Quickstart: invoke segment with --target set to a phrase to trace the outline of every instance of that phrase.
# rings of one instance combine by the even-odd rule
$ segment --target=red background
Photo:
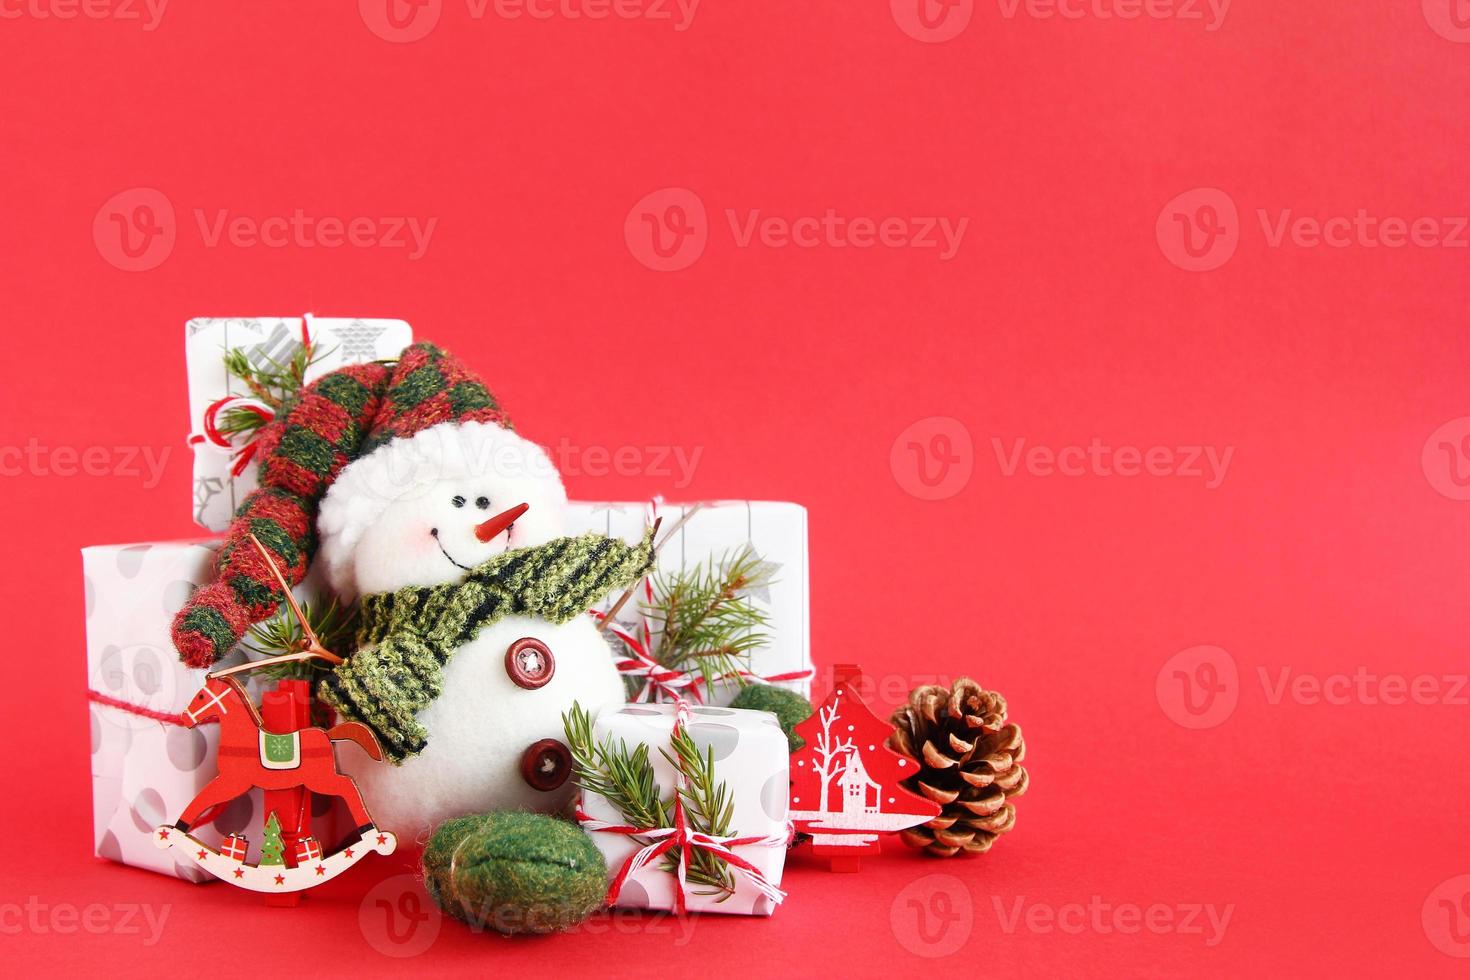
[[[943,44],[911,39],[882,2],[702,3],[688,31],[664,21],[473,18],[454,0],[422,41],[389,44],[347,3],[170,4],[156,30],[120,20],[38,18],[50,0],[0,0],[0,92],[0,243],[8,339],[0,446],[172,448],[163,482],[25,472],[3,478],[6,804],[0,811],[0,905],[169,905],[162,941],[21,927],[0,907],[7,963],[156,975],[307,971],[524,970],[876,975],[935,969],[993,974],[1462,974],[1470,944],[1432,940],[1420,918],[1470,926],[1470,904],[1450,918],[1431,892],[1470,870],[1464,706],[1272,699],[1259,674],[1451,676],[1465,672],[1468,504],[1442,495],[1462,430],[1420,462],[1431,432],[1469,413],[1465,249],[1270,246],[1256,212],[1446,218],[1465,214],[1470,47],[1435,32],[1419,1],[1236,0],[1218,31],[1181,19],[1041,18],[980,1],[966,30]],[[894,848],[854,878],[794,862],[788,904],[768,921],[705,917],[682,947],[665,919],[624,922],[624,932],[509,942],[446,924],[426,953],[404,962],[380,955],[359,923],[361,896],[399,869],[376,857],[291,914],[224,886],[198,888],[91,858],[80,546],[191,535],[181,324],[190,316],[305,312],[401,317],[481,370],[528,435],[583,446],[675,446],[704,451],[689,487],[655,474],[568,478],[576,497],[789,498],[810,507],[813,643],[819,663],[855,659],[902,689],[931,675],[971,674],[1006,694],[1029,739],[1033,791],[1019,801],[1018,829],[981,860],[938,864]],[[961,250],[737,247],[724,209],[765,214],[969,217]],[[437,217],[429,249],[205,246],[192,215],[205,213]],[[1060,447],[1098,438],[1111,446],[1234,446],[1226,478],[1004,475],[990,440]],[[1016,902],[1055,910],[1094,899],[1110,905],[1234,906],[1222,942],[1192,933],[1003,928]],[[692,189],[709,209],[709,247],[687,270],[652,272],[624,243],[624,218],[645,194],[667,186]],[[1238,251],[1214,272],[1176,268],[1154,232],[1165,202],[1197,186],[1223,189],[1239,208]],[[177,211],[177,245],[156,269],[121,271],[92,234],[99,207],[134,186],[158,189]],[[1216,728],[1188,730],[1154,684],[1169,657],[1204,643],[1225,648],[1239,668],[1238,708]],[[947,500],[920,501],[889,449],[907,425],[936,415],[957,418],[973,438],[971,479]],[[912,939],[916,894],[933,942]]]

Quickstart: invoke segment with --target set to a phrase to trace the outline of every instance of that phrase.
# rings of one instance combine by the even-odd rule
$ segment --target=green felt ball
[[[573,824],[542,814],[506,811],[445,820],[433,833],[423,853],[422,866],[428,893],[446,913],[476,928],[488,928],[505,934],[558,932],[577,924],[601,906],[607,889],[606,866],[600,851],[587,834]]]
[[[811,716],[813,712],[813,706],[806,698],[796,692],[766,684],[751,684],[742,689],[729,706],[736,708],[767,711],[775,714],[780,725],[787,735],[791,753],[805,745],[805,740],[794,732],[794,727]]]

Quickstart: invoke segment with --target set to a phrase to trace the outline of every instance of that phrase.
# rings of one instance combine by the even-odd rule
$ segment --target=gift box
[[[298,864],[308,861],[321,860],[323,851],[320,844],[315,837],[307,836],[297,841],[294,851],[295,859]]]
[[[230,834],[221,843],[219,850],[222,855],[238,862],[244,862],[248,856],[248,839],[238,834]]]
[[[675,795],[678,772],[665,756],[677,722],[683,724],[701,754],[713,751],[715,780],[726,784],[733,815],[727,834],[706,843],[735,856],[726,862],[735,889],[729,892],[691,882],[682,890],[685,910],[770,916],[781,898],[779,890],[790,833],[788,819],[789,745],[774,715],[766,712],[697,705],[637,704],[600,712],[593,726],[593,741],[625,745],[629,751],[646,744],[660,798],[669,802]],[[583,792],[578,816],[607,861],[610,884],[616,886],[615,906],[672,910],[678,909],[679,878],[666,867],[666,859],[681,852],[677,828],[633,828],[617,807],[599,794]],[[661,845],[668,847],[665,855],[650,853]],[[702,843],[696,838],[689,842],[698,850]]]
[[[773,570],[774,580],[770,587],[753,594],[751,600],[770,615],[765,644],[751,653],[751,673],[758,678],[788,678],[774,683],[809,697],[812,675],[808,613],[807,515],[805,508],[795,503],[764,501],[720,501],[703,503],[660,550],[656,571],[667,575],[720,559],[746,544]],[[596,532],[636,543],[653,517],[663,518],[662,538],[689,513],[694,504],[655,503],[572,502],[569,515],[570,533]],[[727,705],[738,693],[742,685],[732,679],[692,693],[708,704]],[[616,619],[633,633],[640,621],[637,596],[624,605]],[[598,607],[604,612],[618,599],[614,594]]]
[[[286,364],[310,341],[314,360],[305,373],[306,383],[342,366],[396,357],[413,340],[410,326],[401,320],[311,317],[265,317],[261,318],[194,318],[186,323],[186,368],[189,394],[190,430],[189,443],[193,453],[193,512],[196,523],[212,531],[223,531],[244,497],[257,486],[255,463],[241,458],[242,442],[231,443],[217,432],[218,415],[228,404],[270,413],[241,380],[225,370],[225,352],[237,349],[254,365]]]
[[[82,549],[85,593],[95,852],[99,857],[197,882],[213,878],[193,864],[174,860],[174,852],[154,846],[155,827],[174,821],[204,785],[216,775],[217,725],[186,728],[176,718],[204,683],[206,671],[181,665],[169,639],[173,616],[196,587],[210,580],[216,541],[199,541],[90,547]],[[227,834],[261,839],[265,816],[262,794],[257,790],[230,803],[212,823],[199,829],[196,836],[212,846]],[[347,826],[346,814],[331,798],[313,797],[311,815],[313,833],[335,835]],[[238,650],[220,664],[225,667],[242,659]]]

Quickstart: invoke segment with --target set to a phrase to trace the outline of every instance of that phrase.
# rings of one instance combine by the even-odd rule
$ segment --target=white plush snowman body
[[[357,753],[344,753],[343,764],[358,783],[378,824],[411,839],[423,839],[430,827],[449,817],[500,809],[561,810],[574,792],[570,779],[550,789],[536,787],[525,769],[527,749],[543,739],[563,739],[562,716],[576,702],[593,714],[626,698],[610,647],[588,616],[562,624],[510,615],[488,625],[449,656],[443,670],[443,693],[416,716],[429,733],[427,749],[396,767],[368,762]],[[458,582],[468,570],[503,551],[544,544],[564,534],[567,498],[559,475],[543,449],[510,431],[489,423],[446,423],[388,443],[344,469],[323,500],[318,523],[323,566],[332,585],[345,596]],[[534,666],[543,668],[534,687],[506,656],[516,642],[527,638],[545,646],[522,645]],[[546,678],[540,649],[549,650],[553,668]],[[505,526],[522,503],[527,507]]]

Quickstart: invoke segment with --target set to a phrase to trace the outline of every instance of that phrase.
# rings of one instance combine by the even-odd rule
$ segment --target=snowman
[[[362,788],[379,826],[421,841],[432,826],[450,817],[508,809],[562,811],[573,792],[570,752],[562,742],[562,716],[575,702],[593,714],[626,698],[610,649],[586,611],[604,597],[638,582],[652,563],[651,533],[637,546],[598,535],[565,536],[567,497],[560,476],[545,450],[514,432],[492,395],[456,359],[428,343],[409,347],[396,363],[347,366],[313,383],[259,437],[260,487],[242,505],[217,557],[218,580],[196,593],[175,620],[174,640],[184,661],[201,667],[223,656],[250,624],[272,615],[280,598],[261,557],[246,543],[253,533],[298,583],[316,551],[316,568],[340,597],[358,601],[359,648],[318,687],[318,696],[342,715],[372,728],[393,766],[376,765],[349,753],[341,760]]]

